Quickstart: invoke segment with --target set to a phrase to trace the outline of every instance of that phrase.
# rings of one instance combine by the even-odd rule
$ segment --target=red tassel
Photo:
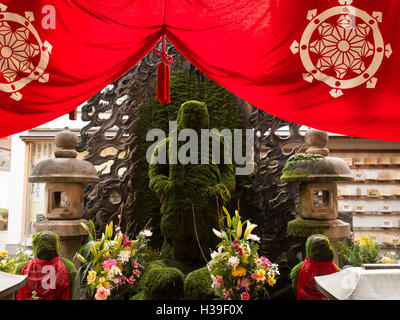
[[[162,61],[158,64],[157,73],[157,90],[156,97],[160,103],[170,103],[170,69],[169,64],[173,63],[173,58],[167,54],[165,47],[165,35],[163,35],[162,40],[162,51],[160,51],[155,48],[154,47],[153,51],[155,55],[161,57]]]
[[[170,101],[170,69],[168,64],[167,64],[163,61],[158,64],[157,79],[157,91],[156,96],[159,102],[162,103],[169,103]]]
[[[69,119],[72,120],[77,120],[77,109],[72,110],[74,111],[69,112]]]

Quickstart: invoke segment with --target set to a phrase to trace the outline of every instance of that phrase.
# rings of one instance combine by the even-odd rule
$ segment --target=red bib
[[[69,300],[69,281],[66,268],[63,262],[57,257],[50,260],[42,260],[35,257],[35,258],[26,265],[21,271],[21,275],[28,275],[27,285],[16,293],[16,300],[32,300],[32,292],[35,291],[38,300]]]
[[[297,287],[297,300],[326,300],[325,296],[316,288],[314,277],[326,275],[340,271],[338,269],[332,261],[318,262],[307,257],[306,258],[303,265],[300,270],[298,278]]]

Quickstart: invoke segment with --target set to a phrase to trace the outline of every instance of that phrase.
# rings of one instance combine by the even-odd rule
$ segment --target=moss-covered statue
[[[207,254],[216,244],[212,235],[212,228],[218,226],[217,198],[220,205],[229,201],[231,192],[235,189],[235,177],[233,165],[224,163],[224,145],[222,136],[216,132],[212,133],[212,139],[219,141],[220,161],[213,162],[212,143],[210,139],[208,150],[201,149],[201,129],[209,129],[209,117],[207,107],[204,103],[196,101],[189,101],[182,104],[177,116],[177,127],[175,132],[171,132],[167,138],[159,142],[154,150],[149,168],[150,189],[156,192],[162,203],[160,211],[162,215],[160,225],[161,233],[164,238],[162,251],[169,254],[174,259],[180,261],[198,262],[202,259],[197,241],[196,231],[203,250]],[[198,140],[187,142],[177,138],[183,129],[193,129],[196,133]],[[186,157],[189,150],[189,164],[182,164],[182,151]],[[166,160],[163,165],[159,160],[162,152],[164,152]],[[196,227],[194,229],[192,204],[195,212]],[[176,157],[177,161],[173,163],[171,157]],[[203,160],[209,158],[208,164]],[[187,147],[189,142],[191,147]]]
[[[58,235],[53,232],[47,231],[43,231],[33,235],[32,246],[34,258],[31,261],[23,263],[17,267],[16,273],[28,276],[26,286],[18,291],[16,295],[16,300],[68,300],[72,298],[74,290],[74,284],[76,273],[76,268],[72,262],[64,258],[59,258],[60,250],[60,241]]]
[[[339,268],[333,263],[334,251],[329,242],[329,239],[323,235],[317,234],[309,237],[306,242],[306,259],[295,266],[291,271],[290,275],[292,282],[292,286],[296,293],[297,300],[326,300],[325,296],[316,288],[314,277],[326,275],[333,273],[338,272]]]

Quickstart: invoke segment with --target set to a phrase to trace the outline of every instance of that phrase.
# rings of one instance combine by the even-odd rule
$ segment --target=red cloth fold
[[[66,268],[63,262],[57,257],[51,260],[42,260],[35,257],[32,261],[25,265],[21,272],[21,275],[27,275],[28,277],[26,286],[18,291],[16,295],[16,300],[32,300],[32,292],[35,291],[38,300],[69,300],[70,291],[68,275]]]
[[[331,261],[323,262],[318,262],[307,257],[306,258],[300,270],[297,283],[297,300],[325,300],[326,298],[316,287],[314,277],[326,275],[334,273],[339,271],[335,264]]]

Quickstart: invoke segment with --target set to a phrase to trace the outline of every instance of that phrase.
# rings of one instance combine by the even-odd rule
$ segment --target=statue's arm
[[[149,188],[155,192],[160,198],[168,192],[172,188],[172,184],[169,178],[169,167],[167,155],[168,155],[168,147],[167,149],[168,142],[168,138],[161,141],[156,147],[152,155],[148,171],[149,181]],[[159,156],[161,152],[165,152],[167,161],[159,161],[165,158]]]

